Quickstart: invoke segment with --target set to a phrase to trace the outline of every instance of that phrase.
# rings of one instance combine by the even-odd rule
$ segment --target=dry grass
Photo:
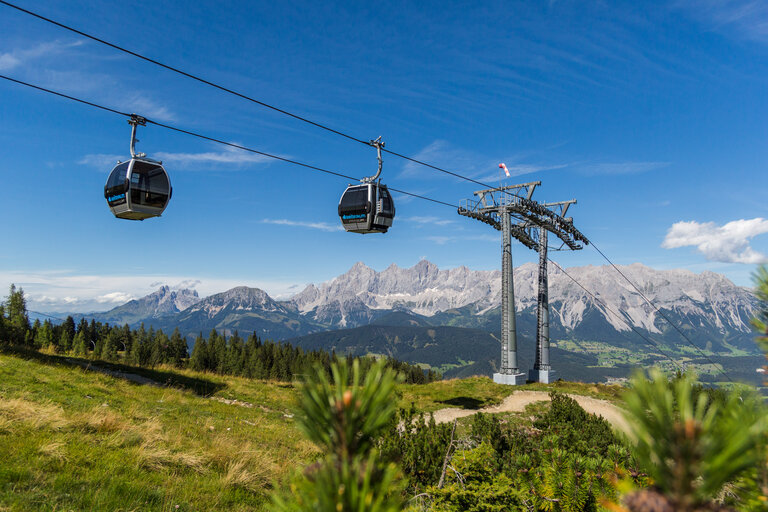
[[[4,398],[0,400],[0,419],[3,420],[1,425],[20,423],[35,429],[39,429],[45,427],[56,430],[69,426],[71,423],[67,418],[62,407],[49,402],[43,403],[35,402],[20,398]]]
[[[271,487],[271,478],[274,471],[275,464],[266,454],[254,452],[251,452],[229,462],[221,479],[222,483],[226,486],[233,487],[239,487],[252,492],[257,492],[262,491]]]
[[[38,453],[39,453],[45,456],[59,461],[63,461],[67,460],[65,445],[65,443],[56,441],[45,444],[38,449]]]
[[[146,442],[137,448],[136,453],[139,467],[153,471],[161,471],[171,468],[175,468],[193,471],[200,474],[204,473],[207,468],[207,461],[205,457],[201,455],[182,451],[176,451],[164,446],[152,443]]]
[[[105,434],[117,432],[127,429],[128,425],[122,416],[108,409],[96,409],[78,417],[77,426],[85,432]]]

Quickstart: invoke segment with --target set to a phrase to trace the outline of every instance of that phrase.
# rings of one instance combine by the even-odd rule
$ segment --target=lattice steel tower
[[[478,199],[463,199],[458,209],[459,214],[485,223],[502,232],[502,290],[501,361],[499,372],[494,374],[494,381],[513,385],[525,383],[525,374],[519,371],[517,356],[517,337],[515,317],[514,288],[511,242],[513,237],[530,249],[539,251],[539,285],[537,315],[537,336],[536,361],[529,375],[531,380],[549,383],[552,373],[549,357],[549,325],[547,267],[547,233],[552,232],[563,242],[559,249],[579,250],[583,247],[580,243],[589,244],[588,240],[573,226],[572,219],[564,217],[568,208],[576,200],[545,204],[531,200],[535,188],[542,183],[538,181],[522,184],[505,186],[473,192]]]

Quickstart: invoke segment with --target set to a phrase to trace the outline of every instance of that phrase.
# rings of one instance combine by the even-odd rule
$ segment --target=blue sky
[[[533,198],[544,202],[578,198],[571,212],[578,227],[617,263],[720,272],[743,286],[768,251],[765,168],[768,155],[768,5],[759,1],[591,2],[311,2],[39,1],[18,0],[26,8],[366,140],[382,135],[388,148],[484,181],[499,182],[498,162],[505,162],[518,182],[543,181]],[[396,195],[396,223],[388,234],[363,236],[340,232],[335,208],[347,181],[226,148],[152,126],[139,129],[139,149],[167,163],[175,194],[163,218],[134,223],[113,218],[102,196],[103,185],[114,161],[128,155],[129,125],[119,117],[0,80],[0,215],[4,220],[0,259],[0,287],[15,281],[27,290],[32,308],[45,311],[104,310],[163,284],[196,286],[203,296],[239,284],[258,286],[280,298],[343,272],[359,260],[380,271],[391,263],[408,267],[425,257],[443,268],[495,269],[501,264],[498,233],[443,206]],[[375,151],[205,86],[0,5],[0,73],[169,124],[359,177],[374,173]],[[454,204],[480,187],[385,155],[383,182]],[[605,263],[590,247],[580,252],[552,255],[563,266]],[[535,260],[535,255],[518,244],[512,253],[516,264]]]

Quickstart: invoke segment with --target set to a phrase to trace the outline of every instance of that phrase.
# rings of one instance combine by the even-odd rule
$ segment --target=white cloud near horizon
[[[0,290],[7,290],[12,282],[24,290],[30,310],[47,313],[66,312],[82,312],[105,311],[133,299],[145,296],[166,285],[173,289],[190,288],[197,290],[201,298],[239,286],[248,286],[262,289],[275,299],[284,299],[296,293],[297,283],[274,280],[210,278],[192,278],[188,276],[169,276],[147,275],[121,276],[110,275],[80,274],[69,271],[0,271]],[[298,287],[302,289],[305,283],[299,283]]]
[[[669,228],[661,247],[671,249],[692,246],[709,260],[728,263],[757,264],[768,262],[768,257],[752,248],[749,243],[750,239],[761,234],[768,233],[768,220],[762,218],[742,219],[729,222],[719,227],[713,222],[701,223],[694,221],[683,221],[675,223]]]
[[[326,222],[309,222],[295,221],[287,219],[262,219],[260,223],[297,227],[301,227],[320,230],[330,232],[344,231],[343,227],[339,225],[324,223]]]

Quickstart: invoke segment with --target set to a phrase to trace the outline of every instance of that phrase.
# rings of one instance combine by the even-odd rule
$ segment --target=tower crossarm
[[[578,204],[576,199],[571,199],[571,200],[555,202],[547,203],[543,203],[542,205],[547,208],[554,211],[558,215],[564,218],[566,217],[569,207],[574,204]]]
[[[479,200],[483,207],[488,207],[499,206],[515,202],[519,199],[526,199],[530,201],[536,187],[542,183],[539,181],[510,185],[498,187],[498,188],[475,191],[474,194]]]
[[[576,203],[576,199],[550,203],[540,203],[530,199],[536,186],[540,185],[539,181],[476,191],[474,194],[478,199],[462,199],[457,211],[461,215],[481,221],[501,231],[501,215],[506,212],[523,222],[517,225],[513,224],[511,234],[528,248],[536,251],[538,243],[531,233],[530,227],[537,227],[551,232],[561,240],[571,250],[583,249],[583,244],[589,244],[589,240],[574,226],[572,218],[565,217],[570,206]]]

